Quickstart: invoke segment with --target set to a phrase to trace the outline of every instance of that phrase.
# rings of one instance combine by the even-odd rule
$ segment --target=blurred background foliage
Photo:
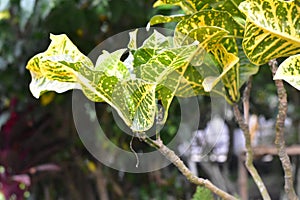
[[[96,161],[85,149],[78,136],[73,123],[71,106],[71,92],[60,95],[49,92],[37,100],[31,94],[28,88],[30,81],[30,74],[25,69],[26,62],[34,55],[45,50],[49,44],[49,33],[57,34],[65,33],[86,56],[97,44],[111,36],[126,30],[145,26],[153,14],[165,14],[177,12],[176,8],[165,7],[159,10],[152,8],[154,0],[0,0],[0,153],[0,192],[15,199],[66,199],[79,200],[86,199],[90,200],[125,199],[192,199],[201,199],[201,188],[193,197],[196,187],[188,183],[173,166],[154,172],[142,174],[134,174],[119,172],[109,168]],[[268,119],[276,117],[276,92],[268,66],[262,66],[258,75],[254,76],[251,100],[251,112],[258,116],[263,115]],[[128,151],[131,137],[121,131],[113,121],[111,109],[105,105],[97,104],[98,118],[101,118],[103,128],[112,141]],[[228,190],[237,193],[237,161],[230,148],[227,163],[213,163],[206,166],[222,170],[227,178]],[[293,119],[292,123],[294,128],[289,144],[294,144],[299,142],[298,134],[300,118],[299,110],[300,100],[299,93],[287,85],[290,100],[289,115]],[[174,102],[171,108],[169,119],[163,131],[163,137],[167,141],[176,133],[180,119],[178,103]],[[275,177],[267,182],[277,182],[280,188],[283,184],[273,175],[280,171],[278,162],[275,158],[271,163],[257,163],[262,169],[270,169],[270,166],[276,166],[269,177]],[[199,97],[201,113],[209,113],[209,97]],[[211,174],[205,171],[205,166],[199,166],[199,175],[210,178]],[[202,115],[199,128],[203,129],[210,115]],[[236,126],[233,119],[229,118],[226,123],[230,126],[231,133]],[[138,141],[134,141],[133,145],[135,149],[146,148]],[[294,163],[298,166],[298,156],[293,156]],[[205,190],[203,196],[211,197]],[[0,193],[0,200],[5,199]],[[271,173],[266,170],[262,173]],[[174,26],[170,23],[168,27]]]

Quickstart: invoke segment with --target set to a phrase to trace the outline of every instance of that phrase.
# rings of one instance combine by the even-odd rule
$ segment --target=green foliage
[[[231,70],[225,70],[228,62],[223,63],[222,53],[212,53],[218,62],[221,69],[221,78],[213,77],[207,77],[205,83],[205,87],[208,92],[212,88],[221,80],[225,88],[226,97],[229,102],[238,102],[240,94],[238,90],[247,79],[258,71],[258,67],[250,63],[258,65],[263,64],[274,58],[285,57],[299,53],[299,30],[300,26],[299,15],[300,8],[296,1],[287,1],[271,0],[267,1],[255,0],[244,1],[232,0],[221,1],[215,0],[214,1],[158,0],[154,5],[155,7],[165,5],[173,5],[181,7],[185,14],[180,16],[155,16],[150,20],[150,24],[153,25],[160,23],[178,22],[176,27],[176,31],[195,39],[200,39],[193,33],[202,27],[213,26],[227,30],[229,34],[222,36],[225,38],[216,43],[224,46],[227,51],[236,55],[241,59],[238,64],[233,58],[231,61],[234,66]],[[237,45],[238,38],[243,38],[243,50]],[[245,53],[250,60],[245,59],[244,52],[240,52],[245,50]],[[215,48],[215,45],[209,45],[210,48]]]
[[[299,50],[297,42],[289,45],[288,41],[293,42],[298,40],[298,27],[293,26],[298,22],[299,17],[295,14],[298,8],[293,2],[279,2],[271,0],[267,3],[247,1],[240,4],[240,9],[247,15],[245,29],[243,24],[244,15],[238,11],[237,2],[233,1],[218,1],[208,2],[169,0],[171,1],[157,1],[154,6],[169,5],[176,5],[181,7],[186,14],[182,16],[156,16],[150,20],[150,24],[178,21],[175,31],[174,37],[166,37],[156,31],[146,39],[141,47],[137,47],[136,36],[136,31],[130,33],[130,41],[128,45],[133,62],[127,65],[119,59],[127,49],[121,49],[111,53],[105,52],[99,57],[95,67],[87,57],[82,54],[66,36],[50,36],[53,40],[47,51],[32,58],[28,63],[27,67],[31,72],[33,79],[30,88],[35,97],[39,97],[43,92],[52,90],[60,93],[72,89],[81,89],[90,100],[98,102],[106,102],[116,109],[118,113],[127,125],[135,132],[146,131],[152,127],[157,109],[155,101],[160,100],[165,112],[163,122],[165,124],[168,114],[168,110],[172,101],[175,96],[188,97],[213,92],[216,85],[221,81],[224,88],[224,97],[230,103],[238,102],[240,97],[239,89],[247,79],[258,71],[258,67],[250,63],[239,46],[239,38],[243,38],[243,46],[246,54],[253,63],[262,63],[276,56],[280,57],[292,54]],[[284,37],[289,39],[284,42],[289,48],[280,47],[278,52],[258,38],[265,38],[264,34],[270,36],[275,44]],[[209,57],[213,60],[212,70],[204,67],[208,63],[202,61]],[[285,19],[289,26],[284,26],[280,17],[284,13],[289,14]],[[264,32],[257,32],[262,35],[253,34],[252,26]],[[276,31],[271,31],[279,27],[282,33],[279,37]],[[252,58],[251,54],[256,48],[261,49]],[[275,8],[279,8],[279,12],[272,13]],[[214,75],[207,73],[207,71],[215,71]],[[253,60],[259,56],[264,60]],[[259,43],[252,43],[247,41],[259,41]],[[290,69],[295,65],[289,64]],[[272,57],[268,52],[272,50]],[[256,17],[261,15],[265,17]]]
[[[90,100],[98,102],[106,102],[116,109],[118,113],[127,125],[134,131],[138,132],[148,130],[153,125],[155,115],[157,111],[157,99],[161,102],[165,111],[163,122],[166,122],[170,105],[174,97],[188,97],[198,95],[205,95],[209,92],[215,92],[215,86],[221,82],[225,99],[230,103],[237,103],[240,99],[240,89],[250,76],[258,72],[259,65],[266,63],[271,59],[290,56],[280,66],[274,79],[283,79],[300,90],[299,41],[299,1],[261,0],[214,0],[210,1],[186,0],[159,0],[153,5],[156,7],[177,6],[182,9],[182,15],[169,16],[157,15],[150,20],[149,25],[155,25],[161,23],[177,22],[174,37],[166,37],[156,32],[144,41],[142,46],[138,47],[136,43],[136,31],[130,34],[131,39],[128,45],[129,53],[133,60],[129,67],[119,59],[127,49],[121,49],[114,52],[105,52],[99,57],[95,66],[70,41],[66,36],[51,36],[53,41],[47,51],[32,58],[28,63],[27,68],[31,71],[32,81],[30,88],[35,97],[39,97],[43,93],[50,90],[62,92],[72,89],[81,89]],[[107,18],[112,21],[118,22],[127,8],[115,1],[109,4],[104,0],[104,5],[95,11],[100,15],[107,14]],[[20,30],[25,30],[34,10],[32,5],[36,4],[36,8],[43,7],[46,1],[25,1],[18,7],[24,17],[17,20]],[[90,40],[88,28],[84,26],[86,21],[82,20],[83,14],[77,10],[67,9],[70,5],[64,1],[62,10],[71,11],[65,16],[76,16],[81,25],[71,27],[70,32],[84,36],[86,40]],[[19,51],[4,51],[15,42],[11,36],[3,31],[0,35],[1,39],[0,44],[0,52],[10,52],[10,55],[1,55],[0,62],[2,57],[9,58],[7,63],[12,62],[11,54]],[[2,22],[12,17],[7,8],[6,1],[0,1],[0,18]],[[206,199],[212,199],[205,189],[201,188],[196,191],[194,198],[201,194],[201,200],[207,195]],[[48,16],[54,6],[50,6],[41,10],[39,19],[43,19]],[[65,21],[56,29],[57,23],[53,23],[53,29],[57,32],[67,29]],[[118,12],[106,14],[109,7],[115,7]],[[56,15],[50,15],[54,21],[58,19]],[[2,44],[9,37],[10,44]],[[138,1],[132,1],[129,7],[133,4],[138,4]],[[121,22],[115,26],[127,26]],[[10,26],[5,26],[5,30],[10,30]],[[100,30],[108,30],[105,25]],[[25,7],[26,2],[32,6]]]
[[[244,29],[243,26],[240,22],[243,20],[235,20],[244,17],[237,8],[237,4],[232,1],[217,2],[195,1],[157,1],[156,6],[167,4],[178,5],[183,9],[186,15],[180,16],[155,16],[150,20],[150,24],[153,25],[159,23],[164,23],[174,21],[179,21],[175,29],[175,35],[180,34],[179,41],[187,43],[186,38],[200,41],[205,41],[206,38],[214,38],[214,40],[210,39],[210,43],[203,43],[207,46],[202,46],[206,51],[213,55],[218,62],[218,75],[214,74],[214,77],[206,77],[203,85],[206,91],[209,92],[221,81],[224,86],[226,95],[225,97],[229,103],[237,102],[239,99],[239,94],[238,90],[240,87],[239,75],[238,50],[237,52],[238,47],[236,43],[236,38],[242,38]],[[232,15],[225,10],[230,8],[234,14]],[[224,55],[228,56],[224,60]]]
[[[270,0],[266,1],[260,0],[252,0],[250,1],[246,1],[240,4],[240,9],[247,15],[247,19],[245,27],[245,35],[243,41],[243,47],[246,54],[253,63],[260,65],[266,63],[273,58],[285,57],[296,54],[300,52],[300,14],[299,16],[300,7],[295,4],[294,1],[288,1]]]
[[[104,52],[99,57],[95,67],[89,59],[81,53],[73,43],[68,39],[66,35],[51,35],[52,42],[46,51],[35,56],[28,61],[27,68],[31,71],[32,79],[30,89],[34,96],[37,98],[46,91],[55,91],[59,93],[72,89],[82,89],[85,94],[90,100],[98,102],[104,101],[113,107],[124,121],[133,131],[137,132],[146,131],[152,127],[156,110],[156,100],[161,99],[166,113],[175,94],[189,96],[196,95],[192,87],[190,90],[188,87],[195,78],[196,69],[192,72],[188,64],[198,50],[198,46],[195,44],[177,47],[165,37],[157,32],[154,32],[144,43],[140,48],[136,49],[136,42],[135,34],[131,33],[132,37],[129,46],[132,50],[134,61],[131,67],[134,67],[134,72],[130,72],[126,65],[120,59],[126,49],[118,50],[112,53]],[[201,87],[201,85],[195,83],[194,88]],[[165,114],[165,122],[167,114]]]
[[[212,200],[214,199],[211,191],[206,188],[198,186],[194,195],[193,196],[192,200]]]

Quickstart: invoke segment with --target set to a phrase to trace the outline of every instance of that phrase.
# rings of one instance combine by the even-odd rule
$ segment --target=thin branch
[[[151,146],[155,147],[163,155],[177,167],[181,172],[190,182],[200,186],[206,187],[208,189],[223,199],[228,200],[237,200],[237,198],[222,190],[217,187],[207,179],[200,178],[196,176],[190,171],[179,157],[180,156],[176,155],[174,151],[173,151],[163,144],[161,140],[153,140],[150,138],[144,133],[140,133],[141,137],[142,140]]]
[[[285,176],[285,191],[289,199],[293,200],[298,198],[295,192],[293,184],[293,179],[292,168],[290,160],[288,155],[286,151],[284,135],[284,124],[287,114],[287,94],[283,84],[283,80],[275,80],[275,84],[277,88],[278,100],[278,112],[276,122],[276,133],[275,144],[277,148],[278,152],[278,155],[282,164]],[[269,62],[273,76],[274,76],[278,68],[277,61],[274,59]]]
[[[252,85],[252,76],[250,76],[247,83],[246,87],[243,93],[243,102],[244,114],[244,118],[245,122],[249,123],[249,110],[250,106],[249,102],[250,96]]]
[[[260,145],[262,146],[255,146],[253,149],[254,158],[255,157],[261,157],[265,155],[278,155],[278,151],[276,147],[270,146],[266,146]],[[300,154],[300,145],[294,145],[286,147],[286,151],[288,155],[299,156]]]
[[[246,150],[246,159],[245,163],[248,170],[257,186],[264,200],[271,200],[271,199],[265,186],[261,178],[253,164],[253,154],[252,150],[251,143],[249,128],[248,123],[246,123],[239,109],[237,104],[234,104],[233,106],[234,110],[234,114],[238,123],[240,128],[241,128],[244,133],[245,138]]]

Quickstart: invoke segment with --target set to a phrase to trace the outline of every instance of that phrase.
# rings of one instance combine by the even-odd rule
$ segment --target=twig
[[[284,135],[284,124],[287,114],[287,94],[283,84],[283,80],[275,80],[275,84],[277,89],[278,99],[278,112],[276,122],[276,133],[275,144],[277,148],[279,157],[284,171],[285,177],[285,191],[289,199],[293,200],[298,199],[294,189],[293,182],[292,166],[288,155],[286,151]],[[271,67],[272,75],[274,76],[278,68],[277,62],[274,58],[274,60],[269,61],[269,66]]]
[[[246,123],[239,109],[237,104],[234,104],[233,106],[234,110],[234,114],[238,123],[240,128],[241,128],[244,133],[245,138],[246,150],[246,159],[245,163],[248,170],[257,186],[264,200],[271,200],[271,199],[265,186],[261,178],[253,164],[253,154],[252,150],[251,143],[249,128],[248,123]]]
[[[240,193],[241,197],[243,200],[247,200],[248,198],[248,186],[247,184],[248,174],[243,161],[243,156],[241,153],[239,156],[239,175]],[[250,76],[243,94],[243,100],[244,116],[245,122],[249,122],[249,109],[250,107],[249,102],[250,94],[252,86],[252,76]]]
[[[249,104],[250,94],[252,86],[252,76],[250,76],[247,83],[246,87],[243,93],[243,101],[244,115],[244,119],[247,124],[249,121],[249,110],[250,106]]]
[[[223,199],[228,200],[237,200],[237,198],[222,190],[217,187],[208,180],[206,179],[200,178],[194,175],[186,166],[180,158],[176,155],[174,151],[173,151],[163,144],[161,140],[153,140],[150,138],[144,133],[140,133],[141,137],[142,140],[151,146],[155,147],[163,155],[177,167],[181,172],[190,182],[200,186],[206,187],[208,189]]]

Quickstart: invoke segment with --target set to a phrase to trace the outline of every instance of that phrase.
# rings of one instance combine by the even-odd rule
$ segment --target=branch
[[[223,199],[228,200],[237,200],[237,198],[222,190],[217,187],[207,179],[200,178],[196,176],[190,171],[179,157],[180,156],[176,155],[174,151],[173,151],[163,144],[161,140],[153,140],[146,135],[145,133],[141,133],[141,139],[149,145],[156,148],[163,155],[177,167],[181,172],[190,182],[200,186],[206,187],[208,189]]]
[[[253,154],[252,150],[251,143],[249,128],[248,123],[247,124],[241,114],[237,104],[234,104],[233,106],[234,110],[234,114],[238,123],[240,128],[241,128],[244,133],[245,138],[246,150],[246,159],[245,163],[248,170],[256,184],[264,200],[271,200],[271,199],[265,186],[261,178],[253,164]]]
[[[260,157],[266,155],[278,155],[278,149],[276,147],[270,146],[257,146],[253,148],[253,153],[255,157]],[[300,145],[291,145],[293,146],[286,147],[286,152],[288,155],[292,155],[296,156],[300,155]]]
[[[277,148],[279,157],[284,171],[285,177],[285,191],[289,199],[293,200],[298,198],[295,192],[293,184],[293,179],[292,168],[290,160],[288,155],[286,151],[284,136],[284,124],[287,114],[287,94],[283,84],[283,80],[275,80],[275,84],[277,88],[278,100],[279,104],[278,105],[278,112],[276,122],[276,133],[275,144]],[[269,62],[270,68],[271,66],[272,75],[274,76],[278,68],[277,63],[278,62],[274,59]]]

